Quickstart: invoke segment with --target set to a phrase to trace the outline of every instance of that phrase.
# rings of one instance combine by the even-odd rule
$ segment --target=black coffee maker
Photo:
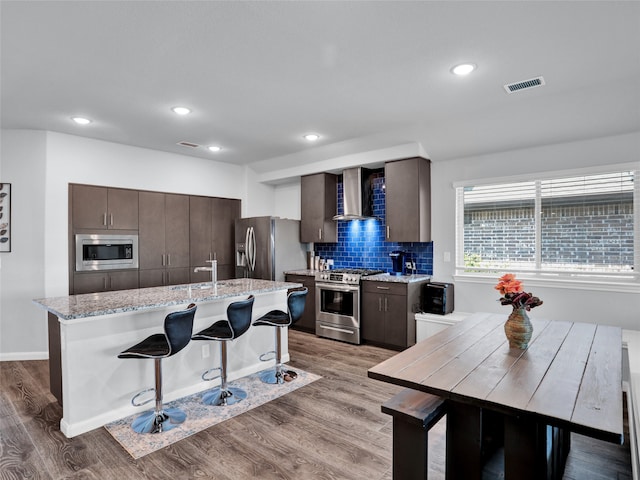
[[[392,251],[389,255],[392,261],[392,270],[391,275],[401,275],[405,274],[405,262],[406,252],[402,251]]]

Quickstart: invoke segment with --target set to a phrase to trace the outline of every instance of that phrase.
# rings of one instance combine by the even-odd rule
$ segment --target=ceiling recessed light
[[[467,75],[474,71],[474,70],[478,67],[474,64],[466,63],[468,64],[461,64],[454,66],[451,70],[452,73],[456,75],[462,76]]]
[[[192,112],[191,111],[190,109],[186,107],[176,106],[177,107],[173,107],[172,110],[173,112],[179,115],[186,115]]]
[[[76,123],[80,125],[87,125],[91,123],[91,120],[83,117],[74,116],[76,117],[72,117],[72,120]]]
[[[307,134],[302,137],[308,141],[315,141],[319,139],[321,137],[317,134],[316,134],[310,133],[312,134]]]
[[[208,149],[213,152],[217,152],[221,151],[222,148],[219,146],[209,146]]]

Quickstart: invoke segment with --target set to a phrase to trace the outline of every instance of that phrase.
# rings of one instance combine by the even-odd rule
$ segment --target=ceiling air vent
[[[540,76],[535,78],[510,84],[504,85],[504,87],[507,93],[511,94],[522,90],[529,89],[545,85],[544,77]]]
[[[197,144],[185,141],[182,141],[177,143],[179,145],[186,147],[194,148],[198,148],[200,146]]]

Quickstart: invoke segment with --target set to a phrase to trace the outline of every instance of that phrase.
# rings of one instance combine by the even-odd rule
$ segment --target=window
[[[607,173],[484,185],[470,185],[457,187],[457,269],[459,273],[508,272],[529,272],[533,274],[587,276],[606,276],[636,279],[638,258],[638,214],[633,207],[639,196],[635,180],[635,171],[620,171]]]

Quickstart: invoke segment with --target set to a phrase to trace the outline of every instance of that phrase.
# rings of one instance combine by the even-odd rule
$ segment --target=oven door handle
[[[351,330],[344,329],[335,327],[327,326],[321,324],[321,325],[318,326],[323,329],[335,331],[343,333],[351,334],[351,335],[355,334],[355,332]]]
[[[349,287],[338,286],[335,284],[316,284],[316,288],[319,289],[323,289],[331,291],[336,291],[349,293],[350,292],[358,292],[360,288],[359,286]]]

